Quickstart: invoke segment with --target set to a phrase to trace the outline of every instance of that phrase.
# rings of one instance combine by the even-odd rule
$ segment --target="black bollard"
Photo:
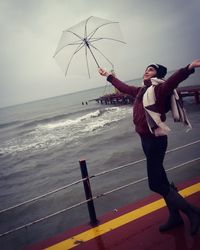
[[[90,200],[86,202],[88,203],[87,204],[90,218],[90,223],[93,227],[94,226],[98,224],[98,221],[96,217],[96,214],[93,200],[91,188],[88,174],[86,162],[85,160],[81,160],[79,161],[82,177],[84,179],[83,182],[85,192],[86,200]]]

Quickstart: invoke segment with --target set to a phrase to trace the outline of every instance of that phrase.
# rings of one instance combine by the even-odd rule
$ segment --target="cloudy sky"
[[[101,86],[105,85],[105,79],[99,76],[96,69],[91,79],[73,75],[66,78],[53,57],[62,31],[91,16],[97,16],[106,19],[118,21],[120,25],[126,45],[116,51],[110,51],[109,58],[115,58],[115,69],[117,74],[120,79],[125,80],[139,78],[143,73],[144,68],[150,63],[155,62],[163,64],[167,66],[169,70],[173,70],[185,65],[194,59],[200,57],[200,0],[142,0],[56,0],[0,0],[0,29],[1,33],[0,54],[0,107],[61,95],[85,89]],[[80,58],[80,68],[83,63]]]

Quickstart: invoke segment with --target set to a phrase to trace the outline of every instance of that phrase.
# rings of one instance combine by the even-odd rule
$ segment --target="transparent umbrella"
[[[123,40],[121,30],[118,22],[108,20],[97,17],[92,16],[64,31],[63,32],[60,39],[56,50],[54,56],[58,64],[64,72],[66,77],[69,74],[76,75],[80,75],[87,74],[90,79],[91,71],[94,71],[94,64],[96,70],[96,67],[111,67],[111,69],[114,69],[114,65],[111,60],[112,57],[116,56],[118,48],[119,43],[125,43]]]

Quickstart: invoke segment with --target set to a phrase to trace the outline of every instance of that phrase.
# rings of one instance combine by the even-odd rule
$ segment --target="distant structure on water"
[[[110,105],[108,104],[114,105],[112,104],[122,105],[133,104],[135,98],[132,96],[125,94],[122,93],[117,90],[115,90],[114,93],[108,94],[106,94],[98,98],[89,101],[95,101],[101,104]],[[193,86],[188,86],[176,88],[181,100],[183,101],[183,98],[188,97],[193,97],[196,104],[200,104],[200,85],[197,85]]]

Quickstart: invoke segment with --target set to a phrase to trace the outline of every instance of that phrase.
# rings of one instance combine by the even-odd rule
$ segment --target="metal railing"
[[[80,202],[63,209],[51,214],[38,219],[23,225],[7,231],[3,233],[0,233],[0,237],[13,233],[24,228],[26,228],[38,223],[70,210],[87,203],[90,217],[90,222],[93,226],[99,224],[97,219],[93,201],[94,200],[120,190],[147,180],[147,176],[143,178],[118,187],[92,197],[92,192],[90,186],[90,179],[97,177],[116,171],[132,166],[145,161],[145,158],[139,160],[107,170],[90,176],[88,175],[86,161],[84,160],[79,161],[80,166],[82,175],[82,179],[73,182],[69,184],[31,199],[10,207],[5,209],[0,210],[0,215],[11,210],[15,209],[30,203],[41,199],[51,195],[68,188],[80,183],[83,182],[84,188],[85,190],[86,200]],[[173,170],[179,168],[196,161],[200,160],[200,156],[196,158],[191,160],[180,164],[170,168],[166,170],[168,172]],[[198,140],[175,148],[167,151],[166,154],[188,147],[196,144],[200,142],[200,140]]]

